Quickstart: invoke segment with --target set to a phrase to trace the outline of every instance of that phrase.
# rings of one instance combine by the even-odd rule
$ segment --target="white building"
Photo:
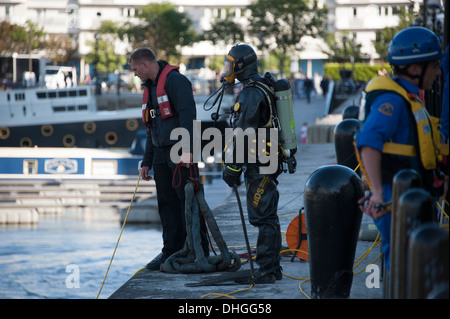
[[[423,1],[397,0],[327,0],[326,3],[329,10],[328,15],[328,31],[335,32],[338,37],[341,32],[349,32],[349,38],[354,40],[357,43],[361,44],[361,52],[372,59],[378,57],[373,45],[375,39],[376,31],[381,30],[386,27],[394,27],[398,25],[399,21],[398,13],[401,7],[406,9],[410,6],[414,4],[416,12],[419,8],[419,4]]]
[[[81,69],[83,69],[83,58],[92,48],[86,44],[88,40],[94,40],[94,32],[99,27],[102,20],[109,20],[121,22],[133,17],[140,8],[152,2],[163,2],[164,0],[65,0],[52,1],[40,0],[0,0],[0,22],[5,20],[11,23],[22,25],[28,20],[43,26],[46,33],[63,34],[70,34],[79,42],[79,52],[81,59]],[[411,5],[411,0],[319,0],[319,3],[324,4],[328,7],[328,31],[335,32],[338,38],[341,32],[348,32],[353,40],[362,45],[362,52],[373,59],[377,57],[372,42],[375,38],[375,32],[386,27],[392,27],[397,25],[398,19],[397,13],[399,8]],[[210,28],[212,22],[217,18],[226,14],[225,8],[234,8],[230,11],[244,26],[247,20],[246,16],[250,14],[245,8],[253,0],[165,0],[173,4],[179,11],[184,12],[190,17],[197,32],[201,33]],[[327,48],[322,40],[305,37],[303,45],[305,50],[298,53],[298,57],[293,57],[292,70],[296,71],[298,66],[309,75],[315,72],[321,72],[322,63],[328,56],[322,52]],[[182,47],[182,53],[184,57],[201,60],[214,55],[224,55],[229,48],[223,45],[214,46],[207,42],[195,43],[192,47]],[[129,48],[127,44],[116,41],[116,50],[117,54],[124,54]],[[415,1],[416,8],[422,0]]]

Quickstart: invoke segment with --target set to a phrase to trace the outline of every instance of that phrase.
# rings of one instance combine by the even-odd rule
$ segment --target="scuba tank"
[[[273,93],[275,100],[275,105],[273,106],[269,98],[270,106],[272,109],[273,123],[274,127],[278,128],[279,132],[279,139],[283,156],[283,161],[287,163],[288,170],[290,174],[295,173],[297,163],[294,155],[297,150],[297,139],[295,127],[295,120],[293,112],[293,103],[290,82],[286,79],[280,79],[276,81],[270,73],[271,72],[266,72],[263,77],[273,89]]]
[[[274,89],[276,109],[278,119],[280,128],[280,140],[282,148],[286,151],[286,150],[293,151],[297,149],[297,139],[295,127],[295,121],[293,111],[292,93],[291,92],[290,82],[286,79],[279,79],[274,84]]]
[[[286,79],[279,79],[274,84],[274,91],[277,117],[278,117],[281,147],[286,156],[285,159],[290,174],[295,173],[297,163],[294,155],[297,150],[297,139],[295,127],[295,120],[293,112],[293,106],[290,82]]]

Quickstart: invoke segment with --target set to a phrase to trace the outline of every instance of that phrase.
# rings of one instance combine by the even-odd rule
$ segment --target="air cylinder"
[[[275,82],[274,86],[277,114],[280,126],[281,126],[280,139],[281,146],[286,150],[293,150],[297,148],[297,139],[295,127],[295,121],[293,111],[292,93],[291,92],[290,82],[286,79],[281,79]]]
[[[313,299],[341,299],[349,297],[353,278],[353,266],[362,216],[357,201],[364,196],[364,186],[358,175],[350,168],[340,165],[331,165],[322,167],[312,173],[306,182],[304,196],[305,210],[308,233],[308,245],[310,265],[311,291]]]

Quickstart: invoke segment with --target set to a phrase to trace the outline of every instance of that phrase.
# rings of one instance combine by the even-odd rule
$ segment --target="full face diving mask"
[[[235,63],[234,62],[234,58],[228,54],[227,54],[224,59],[224,68],[222,74],[226,81],[230,83],[234,83],[236,76],[234,72]]]

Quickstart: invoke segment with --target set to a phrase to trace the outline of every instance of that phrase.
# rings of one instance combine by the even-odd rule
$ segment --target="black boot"
[[[165,262],[166,258],[163,253],[158,254],[153,260],[148,263],[145,268],[146,268],[153,271],[154,270],[160,270],[160,266]]]
[[[280,254],[281,248],[281,243],[282,241],[280,227],[279,223],[275,225],[275,226],[277,234],[276,237],[277,241],[275,245],[274,254],[274,273],[276,280],[282,280],[283,275],[282,274],[282,268],[280,265],[281,258]]]
[[[261,269],[265,270],[265,272],[271,272],[275,275],[277,280],[281,280],[282,276],[280,263],[281,257],[280,258],[281,242],[281,235],[279,223],[274,224],[267,224],[259,226],[259,230],[257,244],[257,251],[256,262]]]
[[[241,282],[239,283],[272,284],[276,282],[276,280],[281,280],[282,276],[280,264],[280,259],[281,236],[279,223],[274,224],[266,224],[258,226],[258,233],[256,262],[260,268],[255,271],[253,279],[251,278],[245,282]]]
[[[267,272],[259,268],[254,273],[253,278],[250,274],[249,277],[238,279],[234,281],[241,284],[274,284],[277,280],[273,271],[271,272]]]

